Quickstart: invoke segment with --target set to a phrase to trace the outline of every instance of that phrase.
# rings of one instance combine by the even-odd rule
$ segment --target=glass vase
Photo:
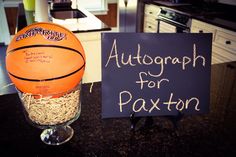
[[[24,93],[17,89],[19,97],[20,97],[22,104],[25,116],[28,122],[32,125],[43,130],[40,136],[41,140],[46,144],[51,145],[60,145],[67,142],[73,137],[74,131],[69,125],[73,122],[79,118],[81,111],[81,101],[80,97],[81,89],[81,82],[74,88],[64,93],[57,94],[44,96],[45,95],[37,94],[33,95],[28,93]]]

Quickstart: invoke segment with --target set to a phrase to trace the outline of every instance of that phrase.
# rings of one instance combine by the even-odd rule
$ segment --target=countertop
[[[197,4],[183,3],[178,4],[168,3],[167,2],[163,3],[163,1],[155,1],[151,2],[148,2],[155,5],[157,5],[171,8],[189,15],[192,19],[193,18],[218,26],[232,31],[236,31],[236,17],[233,15],[236,15],[236,6],[232,6],[218,3],[201,3]]]
[[[112,29],[109,27],[95,16],[86,10],[82,8],[77,8],[87,16],[83,18],[73,19],[64,19],[66,20],[52,18],[50,22],[56,23],[62,25],[67,28],[74,33],[86,32],[103,31],[108,31]],[[16,32],[17,32],[26,26],[34,22],[33,18],[33,14],[35,14],[31,11],[28,11],[24,10],[24,7],[22,3],[20,5],[19,3],[18,18]]]
[[[77,8],[87,16],[83,18],[73,19],[66,19],[64,20],[52,18],[52,22],[58,24],[62,25],[70,30],[74,33],[85,32],[100,31],[104,31],[111,30],[111,28],[109,27],[99,19],[91,13],[85,9],[83,8]]]
[[[225,156],[236,156],[235,144],[236,138],[236,96],[236,62],[220,64],[212,65],[211,74],[211,96],[210,113],[202,115],[184,116],[180,118],[172,117],[157,117],[141,118],[137,124],[135,130],[130,130],[131,123],[129,118],[101,119],[101,82],[95,83],[90,94],[90,84],[82,84],[82,105],[81,116],[70,126],[75,130],[74,135],[70,141],[60,146],[49,146],[40,141],[40,134],[42,130],[32,126],[25,119],[20,101],[16,93],[4,95],[0,96],[0,122],[1,126],[0,135],[0,156],[22,156],[43,157],[47,156],[54,157],[69,157],[73,156],[94,157],[146,157],[155,156],[164,157],[171,156],[193,157],[212,156],[216,157]],[[147,123],[144,125],[145,119]]]

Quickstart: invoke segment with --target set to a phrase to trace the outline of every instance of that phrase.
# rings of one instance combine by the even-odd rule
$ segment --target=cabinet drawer
[[[144,23],[144,32],[150,32],[157,33],[157,25],[154,24],[146,21]]]
[[[215,29],[207,28],[201,28],[197,27],[193,26],[195,27],[191,27],[191,33],[212,33],[212,41],[216,40],[215,39],[216,30]]]
[[[217,46],[219,46],[229,51],[230,51],[236,55],[236,33],[231,31],[221,30],[217,30],[215,39],[215,43],[219,45]]]
[[[150,17],[145,15],[144,18],[144,23],[147,22],[151,23],[155,25],[157,25],[158,22],[157,19]]]
[[[159,6],[154,5],[150,4],[146,4],[145,7],[145,15],[148,15],[146,16],[157,18],[157,16],[160,12],[160,10],[161,10]]]
[[[192,33],[211,33],[213,34],[212,39],[214,41],[216,33],[216,29],[217,30],[215,26],[201,21],[193,20],[192,19],[191,32]]]
[[[216,55],[212,55],[211,65],[212,64],[217,64],[225,62],[224,61],[224,60],[221,59],[221,57],[219,57]]]
[[[230,60],[221,55],[214,53],[212,55],[212,59],[211,64],[216,64],[230,62]]]
[[[212,64],[228,62],[236,61],[236,32],[235,32],[209,24],[205,22],[200,21],[195,19],[192,20],[191,31],[193,33],[211,33],[213,34],[212,43]]]
[[[219,58],[224,62],[236,61],[236,54],[231,51],[226,50],[221,47],[217,46],[219,45],[215,43],[213,43],[212,49],[212,53],[214,54],[211,54],[219,57],[217,58]]]

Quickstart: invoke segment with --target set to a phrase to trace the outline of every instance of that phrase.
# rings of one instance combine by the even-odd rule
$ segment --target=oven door
[[[157,32],[160,33],[189,33],[190,31],[190,29],[188,27],[181,24],[179,24],[174,21],[159,17],[157,20],[158,22]]]

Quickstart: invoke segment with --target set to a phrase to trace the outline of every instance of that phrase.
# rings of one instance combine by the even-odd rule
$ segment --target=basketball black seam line
[[[56,45],[27,45],[29,46],[24,46],[13,49],[7,52],[7,54],[12,53],[15,51],[22,49],[34,47],[51,47],[62,48],[70,50],[75,52],[79,54],[83,59],[85,62],[85,60],[82,54],[80,54],[82,53],[77,50],[67,47]]]
[[[40,79],[30,79],[17,76],[9,72],[8,73],[12,76],[18,79],[27,81],[38,82],[50,81],[64,78],[72,75],[79,71],[86,66],[85,65],[84,63],[83,66],[82,66],[78,69],[73,72],[66,75],[61,76],[53,78],[44,79],[38,80]]]

